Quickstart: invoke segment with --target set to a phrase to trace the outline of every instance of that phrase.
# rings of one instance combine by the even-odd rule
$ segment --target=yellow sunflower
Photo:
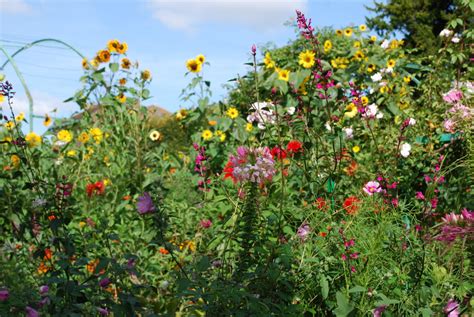
[[[239,112],[238,111],[235,107],[233,107],[229,108],[226,112],[226,115],[232,119],[234,119],[238,117],[239,116]]]
[[[367,106],[369,102],[369,98],[367,96],[363,96],[362,98],[361,96],[361,101],[362,105],[366,106],[366,104]]]
[[[73,139],[73,136],[71,132],[63,129],[58,132],[57,135],[58,140],[68,143]]]
[[[196,57],[196,61],[197,61],[202,64],[205,62],[205,56],[201,54]]]
[[[226,134],[222,131],[218,130],[216,132],[216,136],[221,140],[219,141],[224,142],[226,138]]]
[[[97,144],[98,144],[102,141],[103,137],[103,132],[100,128],[96,127],[90,129],[89,132],[96,143]]]
[[[349,118],[353,118],[357,115],[358,111],[358,110],[354,103],[349,103],[351,104],[347,105],[345,109],[346,111],[343,115]]]
[[[141,72],[141,79],[144,81],[150,80],[151,78],[151,72],[149,70],[145,70]]]
[[[120,44],[118,40],[114,39],[115,40],[109,40],[107,44],[107,47],[110,52],[117,52],[117,49]]]
[[[315,63],[315,54],[313,51],[307,50],[305,51],[300,53],[299,56],[299,64],[301,65],[305,68],[311,68]]]
[[[357,50],[354,56],[354,58],[355,60],[360,61],[363,59],[364,59],[365,55],[364,54],[361,50]]]
[[[125,42],[121,43],[120,43],[117,48],[117,53],[120,54],[125,54],[128,49],[128,44]]]
[[[31,147],[35,147],[41,144],[42,140],[40,136],[32,131],[25,136],[25,140],[28,146]]]
[[[337,36],[342,36],[344,32],[342,30],[338,29],[335,31],[335,32]]]
[[[387,61],[387,67],[394,68],[396,64],[396,61],[392,59],[391,59]]]
[[[15,123],[13,121],[9,121],[5,123],[5,127],[7,130],[11,130],[15,127]]]
[[[198,73],[201,71],[202,67],[202,63],[195,59],[190,59],[186,61],[186,66],[188,70],[189,71],[194,73]]]
[[[275,68],[275,62],[273,61],[269,52],[268,51],[265,55],[264,60],[263,59],[265,66],[266,69],[270,69]]]
[[[353,45],[354,48],[360,48],[361,46],[361,42],[359,41],[355,41]]]
[[[358,153],[360,151],[360,147],[357,145],[356,145],[352,147],[352,151],[355,153]]]
[[[87,132],[82,132],[78,137],[77,139],[80,143],[84,144],[88,142],[90,138],[89,134]]]
[[[285,81],[287,81],[288,83],[289,79],[290,71],[288,70],[282,69],[278,71],[278,79]]]
[[[346,28],[344,31],[344,35],[348,37],[351,37],[353,33],[353,32],[352,28]]]
[[[367,26],[365,24],[361,24],[360,26],[359,24],[359,30],[363,32],[365,32],[367,30]]]
[[[124,69],[129,69],[131,65],[131,63],[129,59],[127,58],[123,58],[121,61],[121,67]]]
[[[252,123],[247,123],[246,126],[246,130],[247,132],[251,132],[253,130],[253,126]]]
[[[127,97],[122,93],[120,93],[116,98],[121,104],[122,102],[122,104],[126,102]]]
[[[367,68],[367,72],[370,73],[372,73],[374,70],[375,72],[376,66],[373,64],[369,64]]]
[[[25,112],[20,112],[15,118],[16,121],[19,122],[23,121],[25,116],[24,113]]]
[[[331,50],[333,46],[331,41],[330,40],[326,40],[324,43],[324,52],[326,52],[326,53],[330,51]]]
[[[89,70],[89,64],[87,58],[83,58],[82,61],[82,65],[83,69],[87,70],[88,68]]]
[[[19,156],[14,154],[10,158],[10,160],[13,166],[13,168],[17,169],[20,166],[21,160]]]
[[[161,137],[161,133],[155,130],[154,130],[150,132],[149,137],[152,141],[158,141]]]
[[[405,76],[403,79],[405,83],[410,83],[411,81],[411,77],[409,76]]]
[[[97,53],[97,58],[100,63],[106,63],[110,61],[110,52],[107,50],[102,50]]]
[[[212,131],[211,131],[207,129],[203,131],[201,135],[204,140],[206,141],[210,140],[213,136],[213,135]]]
[[[47,114],[46,113],[43,121],[43,125],[46,127],[49,127],[47,126],[51,125],[52,121],[51,117]]]
[[[179,121],[185,118],[186,118],[187,114],[187,110],[185,109],[180,109],[176,114],[176,119]]]

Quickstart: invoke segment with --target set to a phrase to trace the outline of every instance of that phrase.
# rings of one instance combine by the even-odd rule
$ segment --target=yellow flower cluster
[[[333,59],[331,60],[331,64],[334,68],[338,68],[343,69],[347,68],[347,67],[349,63],[349,59],[345,57],[339,57],[335,59]]]
[[[194,59],[188,59],[186,62],[186,66],[189,72],[196,73],[197,73],[201,72],[202,68],[203,63],[204,65],[205,60],[205,56],[201,54]]]

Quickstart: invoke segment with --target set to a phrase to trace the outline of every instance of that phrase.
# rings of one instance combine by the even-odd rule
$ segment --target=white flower
[[[413,118],[409,118],[408,125],[411,126],[415,125],[416,124],[416,120]]]
[[[275,122],[276,117],[273,109],[274,105],[271,103],[263,102],[259,102],[261,103],[256,103],[252,104],[251,109],[253,112],[247,116],[247,120],[249,123],[258,122],[257,126],[261,129],[265,129],[265,124],[269,123],[272,124]]]
[[[385,40],[381,43],[381,47],[384,49],[387,49],[389,46],[390,42],[386,39],[383,39]]]
[[[371,76],[372,81],[377,82],[381,80],[382,78],[382,77],[381,73],[377,72],[377,73]]]
[[[453,31],[448,29],[444,29],[440,32],[439,36],[442,37],[450,37],[453,33]]]
[[[294,107],[290,107],[287,109],[287,113],[290,115],[293,115],[295,112],[296,108]]]
[[[459,43],[460,42],[460,38],[458,36],[454,36],[451,40],[451,42],[455,43]]]
[[[346,138],[348,139],[352,139],[353,137],[353,130],[352,126],[348,127],[345,127],[342,129],[344,133]]]
[[[411,147],[411,145],[407,143],[403,143],[401,146],[401,150],[400,152],[402,156],[406,158],[407,157],[410,155]]]
[[[393,71],[393,67],[387,67],[385,70],[386,73],[392,73]]]
[[[382,119],[383,117],[383,113],[382,112],[378,112],[376,115],[377,120],[378,119]]]
[[[330,122],[326,122],[325,124],[325,128],[329,131],[332,131],[332,126],[331,128]]]

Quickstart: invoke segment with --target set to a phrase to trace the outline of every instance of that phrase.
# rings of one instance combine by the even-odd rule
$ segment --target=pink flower
[[[307,237],[311,230],[310,226],[306,223],[304,223],[298,228],[297,233],[297,235],[302,239],[300,240],[304,241],[308,238]]]
[[[49,291],[49,286],[47,285],[41,285],[39,289],[40,295],[46,295]]]
[[[346,254],[342,254],[341,257],[342,260],[345,261],[347,260],[347,258]]]
[[[453,104],[461,100],[463,97],[462,91],[456,89],[452,89],[447,93],[443,95],[443,100],[451,104]]]
[[[201,227],[207,229],[211,227],[212,225],[212,221],[208,219],[204,219],[200,221],[200,223]]]
[[[2,302],[8,300],[9,296],[9,292],[8,289],[1,289],[0,292],[0,302]]]
[[[448,132],[453,133],[455,132],[456,123],[453,120],[449,119],[448,119],[443,122],[444,129]]]
[[[425,200],[425,197],[423,193],[421,192],[416,192],[416,199],[421,200]]]
[[[458,317],[459,315],[459,305],[454,299],[450,299],[446,305],[444,309],[444,311],[447,315],[447,317]]]
[[[39,312],[32,308],[28,306],[25,308],[26,312],[26,316],[29,317],[38,317],[40,316]]]
[[[380,317],[382,316],[382,312],[385,311],[385,310],[387,306],[386,305],[382,305],[380,306],[375,309],[374,309],[373,313],[373,317]]]
[[[446,223],[456,224],[458,221],[463,220],[463,215],[458,215],[452,212],[450,214],[446,214],[443,218],[442,216],[442,221]]]
[[[375,193],[378,193],[382,191],[382,189],[377,181],[370,181],[364,186],[363,190],[370,196],[371,196]]]

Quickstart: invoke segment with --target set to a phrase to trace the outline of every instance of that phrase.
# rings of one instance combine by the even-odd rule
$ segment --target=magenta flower
[[[99,285],[101,288],[105,288],[111,284],[111,282],[109,278],[104,278],[99,281]]]
[[[212,225],[212,221],[208,219],[204,219],[200,221],[200,223],[201,227],[207,229],[211,227]]]
[[[109,315],[109,311],[105,308],[98,307],[97,310],[101,316],[107,316]]]
[[[155,207],[153,203],[152,199],[149,193],[147,192],[146,191],[143,195],[138,198],[137,207],[138,212],[141,214],[145,214],[149,213],[154,212],[156,208]]]
[[[383,312],[383,310],[384,312],[387,306],[386,305],[382,305],[380,306],[375,309],[374,309],[373,313],[373,317],[381,317]]]
[[[310,226],[306,223],[304,223],[298,228],[297,233],[298,237],[299,236],[302,241],[305,241],[311,230]]]
[[[446,305],[444,309],[444,311],[447,315],[447,317],[458,317],[460,313],[459,310],[459,305],[454,299],[450,299]]]
[[[26,316],[29,317],[38,317],[40,316],[39,312],[29,306],[28,306],[25,308],[26,312]]]
[[[8,289],[1,289],[0,292],[0,302],[2,302],[8,300],[9,296],[9,292]]]
[[[49,286],[47,285],[42,285],[41,287],[40,285],[39,291],[40,295],[46,295],[49,291]]]
[[[416,192],[416,199],[421,200],[425,200],[425,197],[423,193],[421,192]]]
[[[370,181],[364,186],[363,190],[370,196],[371,196],[375,193],[378,193],[382,191],[382,189],[380,185],[377,181]]]

